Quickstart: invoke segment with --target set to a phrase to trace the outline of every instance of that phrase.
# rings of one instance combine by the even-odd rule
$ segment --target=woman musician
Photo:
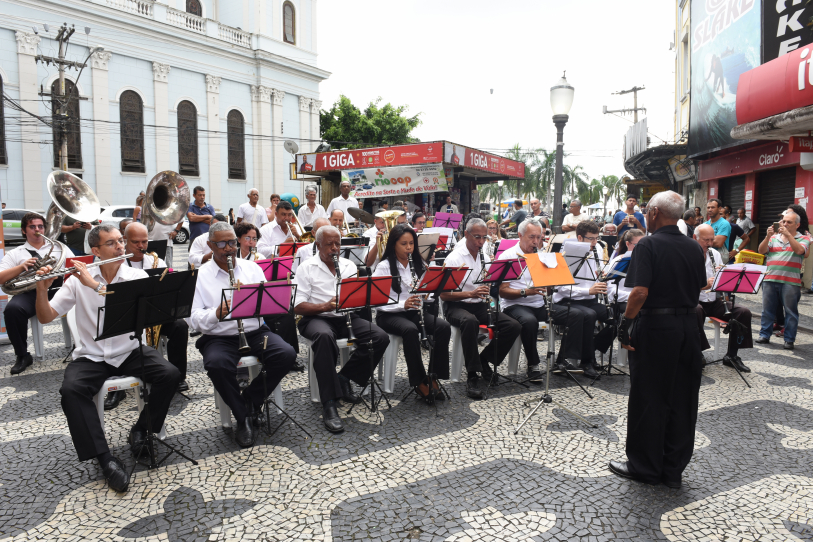
[[[258,228],[252,223],[244,221],[234,226],[234,230],[237,237],[239,249],[238,257],[242,259],[254,261],[262,257],[256,249],[257,244],[261,236]]]
[[[373,276],[393,276],[393,291],[398,294],[398,304],[377,307],[376,325],[388,333],[402,337],[404,354],[407,366],[410,385],[415,389],[417,395],[428,403],[446,399],[435,383],[430,391],[428,377],[422,361],[421,350],[422,320],[426,333],[434,335],[434,351],[432,355],[434,371],[439,379],[449,379],[449,344],[451,332],[451,325],[444,320],[439,319],[424,310],[420,296],[410,295],[409,290],[423,275],[425,271],[424,263],[421,258],[412,256],[418,244],[417,234],[406,224],[398,224],[390,231],[385,250]]]
[[[483,248],[485,253],[491,260],[495,259],[495,253],[499,244],[502,239],[498,223],[494,220],[489,220],[487,223],[487,231],[488,239]]]
[[[619,260],[631,257],[631,253],[641,238],[645,236],[644,232],[636,228],[625,231],[619,240],[618,246],[616,254],[605,267],[608,272]],[[626,309],[626,305],[630,294],[632,290],[624,285],[625,279],[621,278],[617,284],[610,285],[608,289],[608,299],[612,304],[616,303],[616,290],[617,292],[617,315],[623,315]]]

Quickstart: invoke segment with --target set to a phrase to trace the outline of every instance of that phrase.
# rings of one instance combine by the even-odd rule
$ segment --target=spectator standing
[[[589,219],[588,214],[582,214],[581,211],[582,204],[577,198],[571,201],[569,208],[570,213],[564,217],[562,225],[562,232],[569,233],[568,237],[575,237],[576,226],[581,222]]]
[[[233,226],[236,224],[236,221],[233,208],[230,208],[227,216],[229,224]]]
[[[715,239],[712,247],[719,252],[724,262],[727,262],[729,258],[728,253],[729,239],[731,235],[731,225],[723,216],[723,206],[719,199],[713,198],[708,200],[707,205],[707,212],[709,220],[704,223],[711,225],[715,232]]]
[[[65,236],[65,243],[71,250],[74,256],[83,256],[87,255],[84,250],[85,248],[85,242],[86,232],[92,228],[91,223],[83,222],[79,222],[66,215],[62,224],[61,231]]]
[[[531,210],[530,215],[531,218],[535,218],[540,219],[545,216],[546,216],[541,207],[541,201],[537,198],[531,198],[530,203]]]
[[[694,212],[695,210],[696,217],[699,222],[703,222],[702,221],[704,217],[703,216],[702,209],[699,207],[694,207]]]
[[[772,226],[767,229],[767,234],[759,246],[759,252],[766,255],[767,274],[763,282],[763,305],[760,334],[756,342],[762,344],[768,344],[776,313],[780,307],[784,309],[785,315],[784,340],[784,349],[793,350],[798,324],[798,304],[801,294],[801,278],[804,259],[809,255],[810,239],[796,230],[800,224],[800,216],[792,210],[787,210],[780,222],[779,232],[775,232]]]
[[[646,233],[646,221],[644,215],[640,212],[635,210],[638,200],[637,196],[630,194],[625,201],[626,209],[623,211],[618,211],[613,218],[613,222],[618,228],[618,235],[621,236],[628,230],[635,228],[640,230]]]
[[[726,205],[724,208],[724,218],[731,224],[731,234],[729,238],[729,243],[728,247],[729,253],[729,259],[726,263],[734,263],[734,259],[740,251],[740,247],[747,247],[750,242],[750,237],[747,236],[742,228],[738,225],[735,218],[732,214],[730,206]]]
[[[689,237],[694,237],[695,229],[697,218],[695,211],[690,209],[683,214],[683,219],[678,222],[678,226],[682,233],[683,233]]]
[[[276,207],[281,200],[280,194],[271,194],[270,199],[271,204],[266,210],[266,216],[269,222],[274,221]]]
[[[194,201],[190,204],[187,215],[190,223],[190,248],[193,241],[199,236],[205,233],[208,233],[209,227],[215,214],[215,209],[209,204],[205,203],[205,189],[200,186],[196,186],[193,190],[193,195]]]
[[[754,224],[750,218],[746,214],[745,208],[740,207],[737,211],[737,218],[736,222],[749,238],[754,234],[756,228]]]
[[[514,222],[515,226],[509,229],[514,230],[525,220],[527,216],[527,212],[523,210],[523,202],[519,199],[515,199],[513,203],[514,212],[512,216],[504,220],[500,225],[503,226],[508,227],[510,222]]]
[[[437,212],[442,212],[459,214],[458,208],[452,201],[452,196],[449,194],[447,194],[445,200],[445,204],[441,205]]]
[[[236,213],[236,223],[239,224],[244,221],[252,224],[259,228],[269,222],[264,208],[258,205],[259,197],[259,192],[256,188],[252,188],[247,195],[249,199],[248,203],[241,204]]]
[[[345,180],[340,183],[340,188],[341,194],[332,200],[331,201],[326,211],[329,215],[336,209],[341,210],[345,215],[348,225],[352,226],[356,223],[356,219],[347,213],[347,209],[351,207],[360,208],[358,200],[354,197],[350,196],[351,186],[350,181]]]
[[[314,221],[319,218],[327,218],[328,215],[324,207],[316,202],[317,194],[317,189],[313,186],[309,186],[306,190],[306,205],[301,206],[298,213],[298,219],[303,227],[313,226]]]

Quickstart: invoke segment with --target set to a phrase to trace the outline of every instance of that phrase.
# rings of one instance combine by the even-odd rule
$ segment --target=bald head
[[[313,221],[311,234],[312,233],[315,235],[319,228],[323,226],[330,225],[330,221],[326,218],[319,218]]]
[[[704,224],[696,226],[694,234],[695,238],[703,250],[704,255],[713,244],[715,236],[715,232],[711,225]]]
[[[129,238],[131,236],[136,234],[137,232],[140,233],[148,234],[148,229],[144,224],[137,222],[132,222],[126,226],[124,232],[125,237]]]
[[[148,246],[148,230],[144,224],[136,222],[128,224],[125,230],[124,235],[126,243],[125,249],[127,253],[134,254],[130,261],[138,262],[142,260]]]

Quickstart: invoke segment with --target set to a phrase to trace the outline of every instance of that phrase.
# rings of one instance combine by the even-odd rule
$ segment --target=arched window
[[[65,98],[60,98],[59,80],[55,80],[51,87],[51,101],[53,124],[54,156],[54,167],[60,167],[59,156],[61,148],[62,135],[62,121],[64,120],[67,135],[68,159],[68,169],[82,169],[81,140],[79,104],[79,94],[73,82],[65,79]],[[59,115],[61,104],[67,102],[67,119],[62,119]]]
[[[5,141],[4,114],[4,108],[2,104],[3,88],[3,81],[1,76],[0,79],[0,164],[8,165],[8,162]]]
[[[228,143],[228,178],[233,179],[246,179],[244,120],[242,115],[238,110],[233,110],[228,113],[227,119]]]
[[[199,176],[198,148],[197,127],[197,111],[195,105],[188,101],[183,101],[178,105],[177,112],[178,135],[179,173],[183,175]]]
[[[283,32],[284,41],[291,44],[296,44],[295,25],[295,10],[293,5],[289,2],[285,2],[283,6],[283,19],[284,25]]]
[[[141,98],[136,92],[128,90],[122,93],[120,99],[120,138],[122,165],[122,172],[145,172],[144,145],[143,104]]]
[[[197,16],[202,17],[202,8],[199,0],[186,0],[186,12]]]

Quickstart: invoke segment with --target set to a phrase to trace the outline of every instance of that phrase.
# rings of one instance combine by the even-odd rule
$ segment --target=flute
[[[425,327],[423,309],[423,299],[422,295],[418,294],[418,297],[420,301],[420,305],[418,309],[419,313],[420,322],[421,330],[421,337],[420,339],[422,343],[427,340],[427,336]],[[418,280],[414,269],[412,257],[412,253],[408,253],[408,263],[412,277],[413,282],[412,287],[413,288],[417,287],[418,283]]]
[[[350,314],[348,311],[346,314],[346,323],[349,333],[349,338],[347,344],[350,345],[354,343],[356,339],[353,334]],[[336,273],[337,281],[337,299],[338,297],[338,284],[342,280],[339,263],[338,256],[334,254],[332,257]]]

